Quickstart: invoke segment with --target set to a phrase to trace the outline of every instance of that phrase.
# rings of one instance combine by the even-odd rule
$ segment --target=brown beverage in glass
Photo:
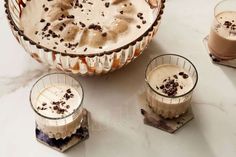
[[[234,0],[225,0],[221,2],[216,5],[215,10],[215,16],[213,24],[211,28],[211,31],[209,36],[208,45],[211,52],[215,57],[222,59],[235,59],[236,57],[236,1]]]

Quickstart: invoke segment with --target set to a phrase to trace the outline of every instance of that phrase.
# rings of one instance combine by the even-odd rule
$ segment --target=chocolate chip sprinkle
[[[226,28],[230,28],[229,29],[234,31],[235,29],[236,31],[236,25],[234,23],[234,19],[231,23],[231,21],[226,21],[224,22],[224,26],[226,26]]]
[[[41,19],[40,21],[41,23],[45,22],[45,19]]]
[[[230,21],[225,21],[224,24],[228,29],[232,24]]]
[[[64,113],[69,111],[67,109],[71,108],[69,107],[71,106],[67,104],[66,106],[66,101],[74,97],[74,95],[71,90],[72,89],[68,88],[65,93],[63,97],[64,98],[62,98],[58,101],[54,101],[50,103],[53,105],[52,110],[53,113],[54,111],[58,114],[64,114]]]
[[[139,29],[141,29],[141,26],[139,25],[135,26]]]
[[[67,93],[71,93],[71,89],[67,89]]]
[[[183,77],[185,79],[187,79],[189,77],[188,74],[184,73],[185,72],[180,72],[179,75]]]
[[[185,79],[187,79],[189,76],[186,74],[184,74],[183,77]]]
[[[139,13],[138,12],[137,17],[139,17],[139,18],[143,16],[143,13]]]
[[[68,15],[67,18],[72,19],[76,18],[75,17],[74,15]]]
[[[102,31],[102,27],[99,25],[94,24],[90,24],[88,28],[89,29],[97,30]]]
[[[168,95],[169,96],[175,96],[177,93],[179,84],[176,80],[172,79],[169,78],[166,82],[166,83],[161,86],[162,92]]]
[[[44,9],[45,13],[46,12],[50,9],[46,7]]]
[[[106,37],[107,35],[107,33],[105,32],[101,34],[103,35],[101,36]]]
[[[166,86],[162,85],[161,84],[160,89],[164,89],[164,87]]]
[[[82,27],[86,27],[86,26],[83,22],[79,22],[79,23],[81,26]]]
[[[105,6],[107,9],[110,5],[110,3],[108,2],[107,3],[106,1]]]
[[[181,86],[179,82],[178,83],[179,76],[178,78],[177,74],[176,74],[171,77],[169,77],[165,79],[161,82],[163,82],[158,88],[158,85],[156,85],[156,89],[158,90],[161,89],[163,93],[169,96],[175,96],[177,93],[179,88],[180,89],[182,90],[183,88],[182,84]],[[188,74],[187,74],[183,72],[179,72],[179,74],[182,78],[183,76],[183,79],[187,79],[189,77]]]

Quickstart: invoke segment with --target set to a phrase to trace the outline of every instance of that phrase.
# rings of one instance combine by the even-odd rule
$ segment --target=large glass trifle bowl
[[[26,33],[28,28],[35,28],[31,24],[34,19],[37,19],[37,7],[33,8],[33,4],[30,9],[26,6],[32,2],[37,3],[37,0],[5,0],[5,7],[8,20],[13,34],[17,40],[31,57],[39,62],[47,65],[52,68],[76,74],[87,75],[95,75],[104,74],[123,67],[139,56],[149,44],[158,30],[163,12],[165,0],[109,0],[99,1],[100,3],[104,2],[104,9],[100,9],[103,17],[106,12],[102,10],[108,9],[108,14],[110,14],[109,7],[112,9],[113,5],[120,5],[121,10],[116,11],[118,18],[123,19],[118,22],[122,23],[124,21],[128,24],[127,29],[134,33],[121,32],[123,27],[115,25],[119,31],[114,30],[115,36],[118,36],[118,40],[114,40],[113,44],[108,44],[103,47],[101,46],[89,49],[91,45],[94,46],[101,38],[101,42],[105,38],[107,39],[112,35],[107,32],[102,32],[101,28],[98,24],[90,24],[86,30],[87,32],[92,31],[101,31],[101,36],[90,36],[83,46],[80,47],[81,41],[78,41],[77,44],[65,44],[67,50],[56,48],[57,44],[53,47],[48,46],[42,42],[40,42]],[[140,2],[148,4],[151,14],[148,21],[144,20],[143,13],[137,12],[132,15],[130,9],[124,8],[133,4],[142,6],[136,3]],[[70,4],[73,9],[78,8],[82,11],[87,10],[82,6],[91,5],[98,2],[95,0],[85,1],[67,0],[63,2],[67,6]],[[24,13],[24,9],[33,10],[35,10],[35,15],[30,15],[33,19],[27,20],[29,27],[22,26],[22,17]],[[142,21],[141,24],[132,28],[132,18]],[[70,19],[81,19],[83,16],[79,17],[72,15],[66,15],[65,18]],[[83,28],[84,33],[86,25],[81,22],[77,23]],[[92,9],[88,9],[88,15],[94,11]],[[57,37],[53,31],[49,30],[51,34]],[[45,12],[49,9],[43,5]],[[145,30],[141,30],[144,29],[139,25],[145,25]],[[51,3],[55,1],[63,1],[61,0],[47,1]],[[56,16],[62,12],[64,12],[63,8],[59,8],[62,10]],[[43,23],[45,20],[41,18],[40,22]],[[77,22],[70,22],[76,26]],[[68,46],[70,48],[74,46],[74,48],[68,50]],[[54,9],[59,6],[51,7]],[[108,25],[107,30],[111,29]],[[83,5],[76,3],[84,3]],[[52,10],[53,14],[56,10]],[[47,27],[51,27],[49,23]],[[60,26],[59,30],[63,30]],[[35,34],[39,33],[35,30]],[[96,18],[94,14],[92,17]],[[99,8],[97,6],[93,8]],[[127,18],[125,16],[127,12]],[[64,20],[60,19],[63,15],[58,20]]]

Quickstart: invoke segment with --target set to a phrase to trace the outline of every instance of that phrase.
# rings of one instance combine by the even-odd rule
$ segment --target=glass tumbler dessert
[[[235,59],[236,57],[236,1],[234,0],[224,0],[217,4],[214,11],[214,21],[212,26],[211,29],[208,41],[208,46],[211,53],[213,55],[217,58],[222,59]]]
[[[173,54],[165,54],[167,55],[162,55],[155,58],[150,62],[146,70],[145,78],[146,84],[146,96],[148,103],[149,107],[156,113],[164,118],[176,118],[185,113],[189,109],[192,95],[193,91],[197,84],[198,80],[198,74],[196,69],[194,65],[187,59],[181,56]]]
[[[77,143],[82,140],[80,134],[83,134],[83,130],[81,130],[81,125],[84,119],[83,112],[82,104],[84,95],[83,94],[83,90],[80,84],[77,80],[70,76],[65,74],[59,73],[52,73],[54,74],[49,74],[41,78],[36,82],[32,88],[30,95],[30,100],[32,108],[35,112],[36,124],[36,136],[37,140],[51,147],[60,151],[64,151]]]

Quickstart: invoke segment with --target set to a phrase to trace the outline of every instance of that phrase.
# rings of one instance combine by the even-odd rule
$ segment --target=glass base
[[[141,113],[144,117],[144,124],[154,127],[166,132],[170,133],[174,133],[179,129],[181,128],[193,119],[194,119],[194,116],[191,108],[184,114],[178,117],[179,118],[170,119],[166,119],[160,116],[153,112],[149,105],[144,105],[149,107],[143,107],[146,109],[141,109]]]
[[[210,52],[208,45],[208,36],[207,36],[203,39],[203,43],[205,46],[206,50],[209,55],[211,59],[214,64],[217,64],[230,67],[232,68],[236,68],[236,59],[225,60],[218,58],[213,54]]]
[[[77,144],[84,141],[89,138],[89,127],[88,118],[89,114],[87,110],[86,109],[82,109],[84,110],[83,113],[84,113],[83,118],[84,119],[81,125],[81,127],[76,130],[76,133],[75,133],[69,137],[62,139],[49,138],[49,136],[37,128],[35,130],[36,135],[36,139],[41,143],[45,145],[58,151],[63,152],[67,150]]]

